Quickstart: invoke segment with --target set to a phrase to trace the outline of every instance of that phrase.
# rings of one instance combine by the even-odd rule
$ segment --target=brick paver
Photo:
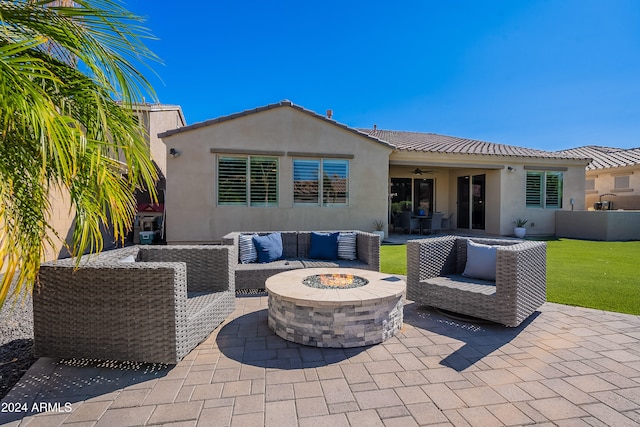
[[[167,424],[171,425],[357,427],[430,425],[481,426],[525,425],[590,426],[599,425],[640,426],[640,317],[547,303],[533,317],[516,329],[487,323],[471,323],[450,319],[427,307],[405,304],[405,325],[396,336],[377,346],[351,349],[318,349],[290,343],[274,335],[266,325],[266,296],[238,297],[236,312],[205,341],[176,366],[146,365],[122,368],[95,363],[40,359],[3,400],[5,411],[0,413],[0,425],[81,425],[112,426]],[[6,411],[10,404],[36,405],[36,412]]]

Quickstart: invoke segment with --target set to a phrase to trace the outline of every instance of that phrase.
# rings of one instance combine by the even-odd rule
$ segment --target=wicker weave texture
[[[528,317],[546,301],[546,243],[540,242],[499,239],[471,238],[475,242],[498,246],[496,258],[496,275],[495,288],[487,282],[461,277],[466,261],[467,238],[454,236],[444,236],[407,242],[407,298],[419,303],[496,322],[509,326],[517,326]]]
[[[282,235],[284,251],[286,260],[267,263],[238,264],[238,255],[239,235],[244,234],[253,234],[264,235],[270,232],[232,232],[223,237],[222,241],[223,245],[233,245],[235,254],[234,265],[236,289],[256,289],[264,288],[265,280],[275,274],[289,270],[312,267],[341,268],[357,268],[375,271],[379,271],[380,265],[380,238],[377,234],[358,231],[335,230],[322,232],[356,232],[356,248],[357,260],[352,261],[346,260],[327,261],[313,260],[308,259],[311,231],[282,231]]]
[[[74,268],[74,260],[68,259],[45,263],[41,266],[38,286],[33,296],[35,352],[37,356],[68,358],[86,358],[175,364],[212,332],[235,308],[235,276],[232,271],[233,248],[228,246],[138,246],[124,248],[83,257],[79,269]],[[138,262],[130,263],[118,261],[132,254]]]

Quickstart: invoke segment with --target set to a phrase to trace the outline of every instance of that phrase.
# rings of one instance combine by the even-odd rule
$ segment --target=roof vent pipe
[[[326,114],[327,118],[331,119],[333,114],[333,111],[330,109],[329,108],[326,112]]]
[[[373,126],[373,130],[376,131],[377,130],[377,126],[375,123]]]

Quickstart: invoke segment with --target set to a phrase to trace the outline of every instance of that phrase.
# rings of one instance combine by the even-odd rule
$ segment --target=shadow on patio
[[[465,343],[462,347],[447,355],[440,361],[440,365],[452,368],[459,372],[463,371],[513,341],[533,320],[539,316],[540,312],[536,312],[516,328],[511,328],[491,322],[473,319],[466,320],[462,318],[448,316],[433,307],[419,306],[410,301],[413,309],[405,311],[404,322],[422,330],[428,335],[432,335],[431,340],[435,342],[449,343],[449,347]],[[442,348],[437,346],[431,350],[436,354],[445,355],[440,352]],[[423,353],[426,349],[421,349]]]
[[[222,327],[218,332],[216,343],[221,353],[229,358],[248,365],[264,368],[270,368],[288,370],[293,369],[316,368],[344,361],[366,351],[373,346],[349,348],[321,348],[302,345],[287,341],[276,335],[268,326],[267,318],[268,314],[267,309],[248,313],[236,318]]]
[[[470,367],[509,343],[521,333],[541,313],[537,312],[516,328],[510,328],[491,322],[454,319],[431,307],[421,306],[409,301],[405,306],[404,326],[397,336],[383,345],[389,345],[399,339],[405,346],[419,348],[421,354],[439,355],[442,359],[440,365],[452,368],[459,372]],[[263,368],[269,368],[289,370],[294,369],[315,368],[341,362],[367,351],[375,346],[348,348],[324,348],[312,347],[289,342],[279,337],[269,329],[267,319],[268,313],[266,308],[242,315],[225,324],[218,332],[216,343],[222,354],[241,363]],[[407,337],[408,325],[423,330],[420,338]],[[451,352],[452,347],[457,349]]]

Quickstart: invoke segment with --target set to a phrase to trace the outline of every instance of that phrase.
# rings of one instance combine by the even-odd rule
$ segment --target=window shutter
[[[563,175],[559,172],[546,172],[546,191],[545,208],[562,208],[562,179]]]
[[[628,189],[630,184],[630,178],[627,174],[626,176],[615,176],[614,179],[614,189]]]
[[[349,184],[348,180],[349,174],[348,168],[349,164],[347,160],[323,160],[322,164],[323,174],[323,205],[342,205],[347,204],[348,196],[348,190]]]
[[[266,157],[250,157],[250,194],[251,206],[261,206],[265,207],[272,206],[277,206],[278,202],[278,181],[277,176],[278,166],[278,162],[276,158]]]
[[[317,160],[293,160],[294,188],[294,203],[303,204],[319,204],[319,174],[320,162]]]
[[[247,201],[247,157],[225,157],[218,158],[218,204],[223,205],[246,205]]]
[[[526,207],[542,207],[542,194],[543,174],[540,172],[527,172],[526,181]]]

